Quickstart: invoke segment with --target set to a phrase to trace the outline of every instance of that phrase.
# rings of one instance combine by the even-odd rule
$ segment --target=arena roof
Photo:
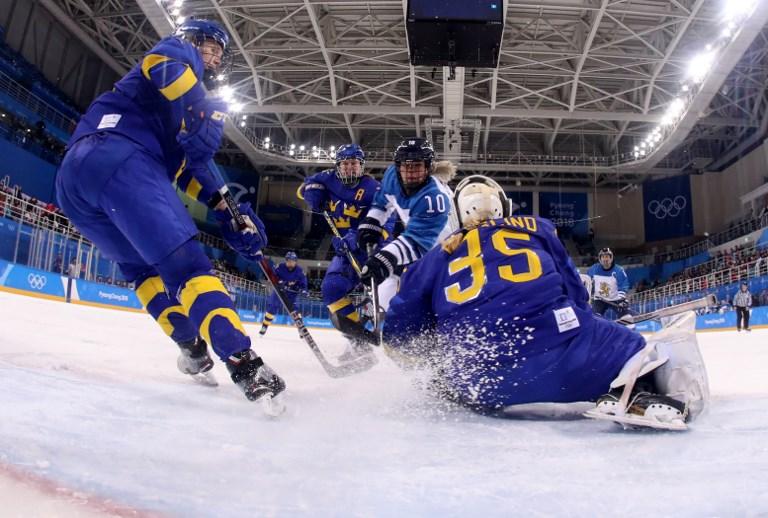
[[[720,169],[764,137],[768,124],[768,31],[768,2],[738,0],[755,8],[748,18],[728,19],[728,0],[585,0],[509,1],[498,69],[459,69],[453,82],[445,69],[409,65],[403,0],[187,0],[179,3],[182,16],[214,18],[224,23],[234,37],[235,62],[230,82],[241,111],[232,117],[227,136],[256,165],[267,165],[280,173],[301,176],[307,168],[329,163],[330,146],[355,141],[364,145],[374,168],[386,165],[397,142],[415,134],[431,137],[439,153],[460,162],[463,173],[486,171],[504,182],[520,182],[526,185],[605,186],[634,184],[649,176]],[[158,38],[173,31],[175,0],[41,0],[42,4],[117,71],[129,69]],[[686,101],[673,123],[664,119],[676,97]]]

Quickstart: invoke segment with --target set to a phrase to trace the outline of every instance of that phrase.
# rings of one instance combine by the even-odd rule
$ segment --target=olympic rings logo
[[[684,196],[678,195],[673,199],[668,197],[661,200],[654,200],[649,203],[647,207],[648,212],[660,220],[666,219],[667,217],[672,218],[679,216],[681,212],[687,207],[687,201]]]
[[[42,290],[45,286],[47,282],[47,278],[42,275],[30,273],[27,277],[28,285],[33,289],[38,290]]]

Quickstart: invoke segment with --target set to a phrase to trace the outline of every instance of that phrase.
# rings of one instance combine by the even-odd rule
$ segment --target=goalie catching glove
[[[243,257],[250,260],[256,260],[260,254],[261,250],[267,245],[267,237],[264,225],[252,209],[250,203],[240,203],[238,207],[245,220],[246,227],[241,229],[230,213],[226,208],[214,210],[214,214],[219,222],[222,229],[222,234],[226,242]]]

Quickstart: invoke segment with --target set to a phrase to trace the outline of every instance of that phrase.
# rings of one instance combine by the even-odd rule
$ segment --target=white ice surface
[[[199,386],[175,371],[176,349],[147,315],[92,308],[0,293],[0,516],[85,516],[87,512],[109,512],[111,505],[173,516],[757,516],[768,512],[768,331],[709,333],[699,335],[711,378],[712,410],[687,433],[624,432],[610,424],[584,420],[504,420],[488,418],[436,403],[412,388],[412,380],[383,357],[372,371],[343,380],[328,379],[294,329],[272,328],[263,339],[249,326],[257,351],[288,381],[287,414],[277,420],[264,417],[230,382],[221,363],[214,368],[221,385],[215,389]],[[317,330],[313,334],[330,356],[341,351],[342,338],[333,331]],[[49,482],[49,489],[9,476],[20,471]]]

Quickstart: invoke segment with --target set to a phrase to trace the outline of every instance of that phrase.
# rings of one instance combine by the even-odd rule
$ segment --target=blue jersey
[[[462,400],[493,408],[507,405],[540,401],[574,401],[594,398],[604,391],[628,358],[642,347],[642,338],[610,322],[598,323],[589,306],[587,293],[575,268],[557,237],[552,223],[541,218],[513,216],[488,222],[465,233],[456,233],[407,269],[401,281],[403,288],[391,302],[384,324],[384,339],[392,352],[438,359],[439,369]],[[594,352],[604,345],[617,350]]]
[[[604,269],[600,263],[595,263],[588,271],[588,275],[592,278],[593,294],[593,298],[596,300],[615,301],[625,299],[629,286],[629,282],[626,273],[622,267],[615,264],[609,269]]]
[[[306,276],[301,267],[297,265],[291,270],[287,267],[285,263],[282,263],[274,270],[282,286],[286,289],[292,292],[298,292],[307,289],[308,285]]]
[[[385,171],[381,189],[374,198],[372,207],[368,215],[384,225],[393,212],[397,214],[405,229],[398,237],[382,248],[396,257],[398,266],[405,266],[419,259],[442,239],[459,228],[453,201],[453,194],[448,186],[432,177],[419,191],[409,196],[405,195],[399,182],[397,169],[393,164]]]
[[[300,199],[306,200],[316,207],[326,207],[340,233],[344,236],[350,229],[356,229],[359,223],[366,215],[376,193],[380,188],[379,182],[368,175],[363,175],[355,186],[346,186],[338,178],[334,169],[328,169],[308,177],[300,187],[297,193]]]
[[[176,138],[182,128],[183,116],[189,107],[205,98],[206,93],[201,81],[204,71],[204,65],[197,49],[189,43],[177,37],[169,37],[161,40],[121,79],[115,84],[112,90],[101,95],[93,102],[80,120],[69,143],[70,147],[79,140],[95,133],[116,134],[143,148],[164,165],[168,178],[176,181],[181,189],[194,198],[206,202],[220,186],[205,164],[186,163],[185,153]]]

